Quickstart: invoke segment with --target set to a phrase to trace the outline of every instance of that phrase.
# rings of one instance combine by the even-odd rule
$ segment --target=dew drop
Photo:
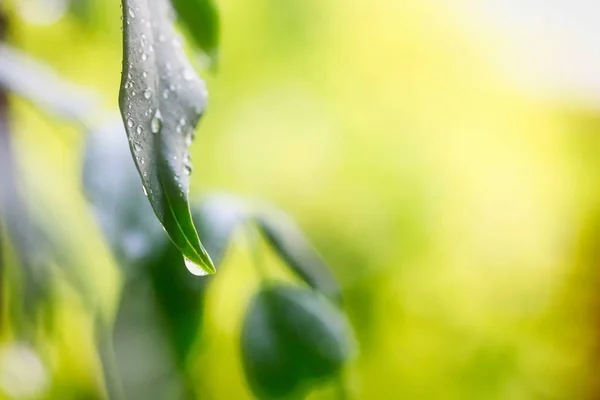
[[[171,84],[170,83],[169,88],[171,91],[175,91],[176,90],[176,86],[175,84]]]
[[[168,99],[169,95],[169,90],[167,89],[165,89],[163,93],[163,97],[164,99]]]
[[[159,42],[163,42],[166,41],[166,38],[164,34],[159,34],[158,38]]]
[[[130,129],[131,128],[134,126],[134,122],[131,118],[127,120],[127,125]]]
[[[129,16],[133,19],[134,17],[135,19],[135,14],[132,8],[129,8],[128,11]]]
[[[182,132],[182,130],[181,126],[178,125],[176,128],[176,132],[179,134],[183,133]]]
[[[137,129],[136,127],[136,132],[138,135],[142,134],[143,130],[142,126],[140,125],[138,125]]]
[[[142,186],[143,191],[145,196],[148,197],[148,194],[145,186]]]
[[[145,53],[143,53],[141,57],[142,61],[146,61],[148,59],[148,55]]]
[[[194,77],[194,76],[193,72],[187,69],[183,72],[183,76],[184,80],[189,81],[191,81]]]
[[[152,95],[152,93],[151,89],[146,89],[144,93],[144,98],[146,99],[150,99]]]
[[[184,160],[184,168],[186,175],[190,176],[192,174],[193,170],[189,156]]]
[[[143,78],[147,78],[148,76],[147,72],[145,70],[142,74]]]
[[[160,112],[161,111],[157,109],[151,121],[151,130],[153,134],[155,134],[159,133],[162,127],[162,116]]]
[[[142,150],[142,147],[140,143],[134,141],[133,143],[133,147],[135,152],[138,152]]]
[[[187,146],[189,146],[193,143],[194,137],[193,133],[191,131],[187,136],[186,134],[185,142]]]
[[[197,276],[206,276],[208,272],[206,272],[202,269],[195,263],[185,257],[184,258],[184,262],[187,269],[192,275]]]

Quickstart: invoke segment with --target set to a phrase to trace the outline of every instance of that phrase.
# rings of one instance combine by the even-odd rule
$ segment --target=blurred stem
[[[125,400],[125,398],[114,352],[112,330],[109,324],[103,321],[99,321],[97,324],[97,345],[100,359],[102,366],[106,390],[108,395],[109,400]]]
[[[4,164],[10,164],[10,155],[9,149],[10,145],[9,138],[8,96],[6,92],[0,88],[0,186],[0,215],[5,202],[5,195],[3,194],[4,180],[3,175],[12,173],[10,170],[7,171]],[[2,331],[4,319],[4,282],[5,275],[4,254],[4,230],[0,223],[0,332]],[[7,16],[5,12],[5,4],[0,4],[0,43],[4,41],[8,29],[7,24]]]
[[[264,265],[263,259],[261,251],[260,241],[260,237],[255,226],[251,222],[247,222],[245,226],[249,249],[252,255],[252,260],[259,277],[263,283],[267,283],[270,279]]]
[[[348,392],[345,382],[344,377],[342,373],[340,373],[337,377],[335,384],[337,390],[337,394],[336,398],[339,400],[351,400],[351,396]]]

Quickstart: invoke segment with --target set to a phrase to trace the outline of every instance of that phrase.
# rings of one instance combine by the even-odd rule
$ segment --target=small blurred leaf
[[[218,9],[212,0],[171,0],[177,12],[179,19],[187,29],[199,48],[203,50],[210,60],[213,65],[217,63],[220,29]]]
[[[260,398],[272,399],[301,396],[308,390],[309,383],[334,377],[353,353],[353,346],[348,325],[344,317],[327,299],[315,292],[289,286],[265,286],[253,300],[242,327],[241,346],[242,358],[246,377],[253,392]]]
[[[154,212],[175,244],[187,259],[191,260],[205,273],[214,273],[215,269],[208,254],[200,242],[190,214],[188,195],[191,164],[188,147],[192,141],[195,128],[205,108],[207,97],[205,85],[194,72],[181,47],[180,39],[173,29],[170,6],[167,0],[123,0],[124,36],[124,55],[122,81],[119,103],[133,157]]]
[[[268,241],[286,263],[293,270],[312,287],[337,302],[341,301],[341,296],[339,287],[328,267],[318,253],[306,238],[293,219],[283,212],[271,207],[260,209],[255,218],[256,222]]]

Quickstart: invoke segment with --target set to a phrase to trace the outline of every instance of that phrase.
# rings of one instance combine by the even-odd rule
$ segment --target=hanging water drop
[[[197,276],[205,276],[208,274],[196,264],[190,260],[185,257],[184,258],[184,262],[187,269],[192,275]]]
[[[162,127],[162,117],[160,112],[161,111],[157,109],[151,121],[151,130],[153,134],[155,134],[159,133]]]

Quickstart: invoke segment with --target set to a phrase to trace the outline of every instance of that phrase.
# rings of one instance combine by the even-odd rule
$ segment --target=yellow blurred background
[[[600,254],[600,102],[600,88],[593,79],[594,53],[593,33],[569,36],[588,25],[575,22],[600,10],[599,6],[580,1],[534,2],[419,0],[217,0],[221,18],[221,40],[218,72],[200,70],[209,87],[209,106],[193,146],[192,198],[214,190],[267,199],[294,215],[329,264],[340,283],[361,352],[346,371],[350,394],[358,399],[597,399],[600,393],[596,369],[600,364],[600,274],[596,271]],[[81,149],[84,135],[77,126],[61,121],[14,97],[16,141],[20,163],[51,212],[45,217],[89,234],[77,247],[83,274],[91,280],[109,310],[115,308],[119,274],[80,193]],[[65,78],[97,93],[104,108],[116,111],[121,68],[121,37],[118,1],[94,1],[90,18],[83,22],[69,15],[41,26],[30,14],[46,0],[5,0],[12,24],[10,43],[47,64]],[[194,363],[198,386],[206,399],[252,399],[245,383],[238,355],[239,329],[245,306],[256,285],[244,246],[234,246],[209,295],[204,349]],[[49,351],[57,386],[101,387],[98,363],[92,344],[90,323],[72,290],[65,287],[55,324],[60,328]],[[312,393],[311,399],[335,398],[327,386]]]

